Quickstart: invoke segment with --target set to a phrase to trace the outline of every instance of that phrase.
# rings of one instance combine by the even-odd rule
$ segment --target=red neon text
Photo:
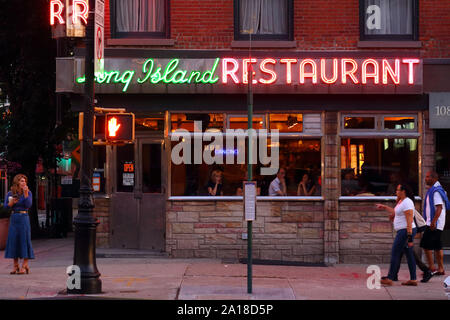
[[[253,84],[261,84],[266,85],[279,83],[286,84],[309,85],[324,84],[331,85],[339,82],[343,84],[366,85],[415,84],[418,72],[417,66],[421,63],[420,59],[414,58],[367,59],[335,58],[304,59],[286,58],[279,59],[269,58],[262,59],[254,58],[237,59],[231,58],[222,58],[222,83],[248,84],[250,69],[252,73]],[[400,79],[403,74],[403,83]]]
[[[89,12],[89,7],[88,0],[72,0],[72,4],[67,7],[71,8],[72,23],[75,25],[80,24],[82,20],[87,25],[87,21]],[[65,24],[66,21],[64,20],[63,16],[65,12],[65,6],[62,0],[51,0],[50,3],[50,25],[56,25],[56,19],[59,24]]]
[[[59,20],[57,21],[61,24],[65,24],[65,22],[61,15],[63,11],[64,7],[62,1],[58,0],[52,0],[50,3],[50,24],[53,25],[55,24],[55,18]]]

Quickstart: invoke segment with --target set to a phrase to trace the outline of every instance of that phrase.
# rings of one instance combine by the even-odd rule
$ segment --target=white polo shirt
[[[278,195],[277,191],[281,191],[281,183],[277,176],[271,183],[268,190],[269,196],[279,196],[279,193]]]
[[[436,224],[436,228],[440,230],[443,230],[445,225],[446,219],[446,209],[445,204],[442,197],[439,192],[434,192],[433,198],[434,200],[434,205],[442,205],[442,210]],[[430,206],[429,197],[426,197],[425,202],[426,200],[426,213],[427,219],[426,223],[429,227],[431,224],[431,213]],[[441,185],[438,181],[432,186],[434,187],[441,186]]]

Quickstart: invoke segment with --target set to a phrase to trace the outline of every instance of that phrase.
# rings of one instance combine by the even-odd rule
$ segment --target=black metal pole
[[[85,44],[85,75],[86,79],[85,84],[83,127],[83,137],[81,143],[81,152],[82,156],[81,169],[80,194],[78,209],[78,214],[74,220],[75,232],[74,265],[79,267],[81,272],[81,287],[72,289],[67,288],[68,293],[83,294],[90,294],[101,293],[101,285],[100,274],[96,265],[96,228],[99,223],[93,214],[94,204],[92,184],[91,180],[93,175],[93,129],[94,107],[94,34],[95,0],[89,0],[89,10],[88,23],[86,27]]]
[[[250,131],[253,127],[253,94],[252,90],[253,82],[253,70],[251,60],[251,36],[253,30],[249,34],[250,40],[249,59],[248,78],[248,99],[247,103],[248,107],[248,133],[249,131],[248,140],[248,160],[247,175],[248,181],[252,181],[253,177],[252,172],[252,168],[253,156],[252,152],[253,148],[252,141],[253,137],[251,136]],[[252,294],[252,221],[247,221],[247,250],[248,254],[247,269],[247,292]]]

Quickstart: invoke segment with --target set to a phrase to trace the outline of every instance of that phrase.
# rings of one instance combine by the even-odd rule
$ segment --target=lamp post
[[[80,195],[78,208],[78,214],[74,220],[75,230],[74,265],[80,267],[80,288],[67,288],[67,293],[82,294],[92,294],[101,293],[101,285],[100,274],[96,265],[96,228],[99,223],[94,217],[93,212],[94,204],[92,184],[93,168],[93,132],[94,110],[94,30],[95,0],[89,0],[89,11],[86,29],[85,42],[85,70],[84,105],[83,128],[83,137],[81,143],[81,152],[82,156],[81,167]]]
[[[253,127],[253,93],[252,89],[253,81],[253,70],[251,60],[251,52],[252,46],[251,37],[253,32],[253,28],[247,31],[249,34],[249,40],[250,44],[249,49],[249,55],[248,82],[247,106],[248,118],[248,145],[247,162],[248,160],[247,169],[247,180],[251,182],[253,178],[252,171],[252,149],[253,151],[252,141],[253,137],[252,136],[253,131],[251,130]],[[247,254],[248,252],[247,261],[247,292],[252,294],[252,221],[248,219],[247,224]]]

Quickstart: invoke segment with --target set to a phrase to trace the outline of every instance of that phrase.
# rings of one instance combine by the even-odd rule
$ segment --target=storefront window
[[[395,196],[396,186],[400,183],[405,183],[410,185],[417,196],[418,192],[418,148],[417,139],[379,138],[341,138],[341,196]]]
[[[246,115],[231,115],[229,116],[228,117],[228,128],[233,129],[241,129],[246,130],[248,127],[248,119]],[[263,115],[253,115],[252,120],[252,128],[256,130],[265,128],[265,119]]]
[[[226,130],[221,142],[214,139],[203,139],[192,134],[186,137],[179,137],[171,142],[172,158],[175,152],[183,161],[171,162],[171,196],[242,196],[242,182],[247,179],[247,171],[248,137],[246,131],[248,124],[246,114],[236,115],[226,115],[228,129],[242,129],[237,136]],[[265,118],[270,119],[270,128],[280,130],[281,134],[277,139],[271,140],[270,129],[266,140],[255,138],[254,142],[253,180],[257,181],[257,196],[268,196],[270,183],[276,178],[276,174],[270,175],[263,174],[262,169],[273,168],[275,172],[280,166],[286,170],[286,178],[287,196],[320,196],[322,187],[321,174],[321,163],[320,114],[312,114],[307,116],[311,121],[308,138],[302,138],[303,122],[306,118],[301,114],[255,114],[253,118],[253,127],[259,135],[263,133],[256,129],[265,129],[266,123]],[[176,133],[173,127],[184,128],[192,132],[194,127],[193,120],[188,120],[188,115],[172,114],[172,134]],[[299,190],[299,185],[302,179],[307,191]],[[279,158],[275,164],[274,149],[279,151]],[[184,142],[189,144],[187,149],[180,148],[179,144]],[[205,154],[210,154],[214,158],[214,162],[205,158]],[[206,115],[197,114],[195,119],[202,119]],[[311,133],[320,135],[316,138],[311,138]],[[267,154],[268,161],[264,160],[262,154]],[[211,115],[207,115],[207,120],[211,119]],[[218,187],[214,188],[217,180]],[[211,192],[208,188],[216,190]],[[197,146],[201,146],[200,152]]]
[[[375,117],[357,116],[354,116],[350,117],[344,117],[344,129],[375,129]]]
[[[303,114],[270,114],[269,121],[270,119],[270,129],[276,129],[280,132],[303,132]]]
[[[141,117],[137,116],[135,120],[136,130],[136,131],[140,131],[163,132],[164,130],[164,115],[159,115],[161,116]]]
[[[414,117],[410,117],[400,116],[398,117],[394,116],[390,116],[388,117],[384,117],[384,129],[395,130],[415,130],[416,128],[416,118]]]
[[[190,132],[198,131],[203,132],[207,131],[210,132],[216,132],[223,131],[224,123],[224,115],[219,113],[204,114],[198,113],[194,113],[190,114],[171,114],[171,131],[173,132],[178,129],[184,129]],[[200,125],[198,125],[198,121],[201,121]],[[195,123],[197,120],[197,128]]]

